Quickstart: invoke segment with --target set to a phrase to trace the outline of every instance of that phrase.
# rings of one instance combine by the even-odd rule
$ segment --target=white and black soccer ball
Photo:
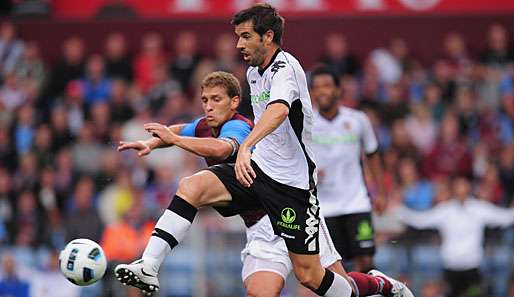
[[[83,286],[91,285],[103,277],[105,273],[107,265],[107,261],[104,253],[101,247],[94,241],[87,239],[75,239],[67,244],[65,248],[61,252],[59,256],[59,263],[61,271],[68,280],[76,285]]]

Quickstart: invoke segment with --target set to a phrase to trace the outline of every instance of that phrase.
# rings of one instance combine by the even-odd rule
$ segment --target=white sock
[[[327,291],[324,296],[329,297],[350,297],[352,293],[352,289],[350,285],[346,279],[338,274],[334,273],[334,279],[332,284]]]
[[[197,210],[191,205],[180,197],[175,196],[169,206],[158,220],[151,237],[143,253],[144,266],[148,273],[157,274],[163,261],[164,261],[166,257],[177,244],[183,240],[193,221]]]

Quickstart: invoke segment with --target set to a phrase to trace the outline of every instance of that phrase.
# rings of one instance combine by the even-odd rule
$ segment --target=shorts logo
[[[281,212],[281,217],[282,221],[277,221],[277,225],[282,227],[285,228],[293,230],[300,230],[300,225],[296,224],[292,224],[296,219],[296,215],[295,211],[291,208],[287,207],[289,208],[284,208]]]
[[[356,238],[357,240],[361,241],[368,240],[372,240],[373,238],[373,230],[369,221],[367,220],[363,220],[359,223],[358,228],[358,232]]]
[[[291,208],[284,208],[281,212],[281,217],[283,222],[289,224],[293,223],[294,222],[296,218],[296,214],[294,210]]]

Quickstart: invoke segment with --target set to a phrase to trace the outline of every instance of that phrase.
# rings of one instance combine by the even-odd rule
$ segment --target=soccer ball
[[[94,241],[87,239],[75,239],[67,244],[65,248],[61,252],[59,256],[59,264],[61,271],[66,278],[75,285],[84,286],[90,285],[102,278],[106,270],[107,262],[105,255],[101,247]]]

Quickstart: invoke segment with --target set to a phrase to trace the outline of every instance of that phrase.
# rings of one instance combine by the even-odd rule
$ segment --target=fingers
[[[123,151],[129,149],[136,149],[137,147],[137,145],[136,144],[132,142],[128,142],[120,141],[118,146],[117,149],[119,151]]]
[[[236,173],[236,177],[240,183],[246,187],[250,187],[253,182],[253,180],[256,176],[255,172],[251,166],[249,156],[240,156],[236,162],[235,169]]]

